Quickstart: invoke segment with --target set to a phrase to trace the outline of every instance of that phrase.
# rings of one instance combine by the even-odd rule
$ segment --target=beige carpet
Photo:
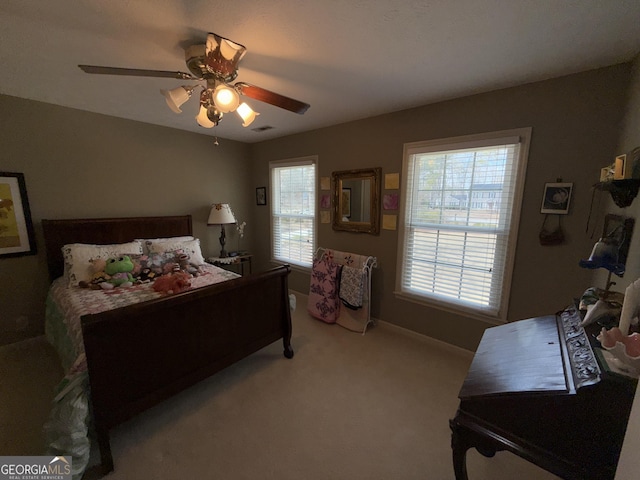
[[[365,336],[314,320],[306,312],[306,295],[296,294],[298,307],[294,315],[293,360],[283,358],[281,341],[272,345],[220,373],[111,431],[115,470],[106,479],[158,479],[205,478],[226,480],[257,479],[298,480],[453,479],[448,421],[457,409],[457,394],[472,359],[470,354],[383,323],[369,330]],[[62,374],[45,340],[41,338],[0,348],[0,436],[0,454],[42,454],[40,433],[54,384]],[[473,450],[468,453],[469,479],[541,480],[558,478],[504,451],[489,460]]]

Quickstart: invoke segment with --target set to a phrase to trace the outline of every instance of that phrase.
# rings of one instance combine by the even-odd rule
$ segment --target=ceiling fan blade
[[[254,99],[260,101],[285,109],[298,114],[304,114],[310,106],[309,104],[281,95],[259,87],[242,82],[235,83],[241,94]]]
[[[114,67],[87,65],[78,65],[84,72],[92,74],[100,74],[117,75],[149,77],[170,78],[188,80],[199,80],[198,78],[188,73],[176,71],[152,70]]]

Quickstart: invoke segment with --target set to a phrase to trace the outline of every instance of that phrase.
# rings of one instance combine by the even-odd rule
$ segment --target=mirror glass
[[[333,172],[332,176],[333,183],[333,226],[334,230],[338,230],[379,234],[379,199],[381,168],[368,169]]]

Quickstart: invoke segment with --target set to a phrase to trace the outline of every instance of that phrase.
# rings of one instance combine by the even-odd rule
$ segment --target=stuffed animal
[[[182,253],[176,253],[176,259],[178,262],[180,269],[181,270],[193,276],[193,277],[197,277],[202,272],[199,268],[190,263],[190,258],[188,254]]]
[[[89,281],[80,281],[78,285],[82,288],[87,288],[97,290],[101,289],[101,284],[110,280],[111,277],[104,271],[106,266],[106,260],[104,259],[99,258],[90,260],[92,276]]]
[[[105,271],[111,278],[107,281],[100,284],[103,289],[111,289],[117,287],[128,287],[133,285],[134,278],[131,273],[134,269],[134,265],[129,256],[124,255],[117,258],[109,258],[106,262]]]
[[[163,265],[162,275],[166,275],[171,273],[173,272],[180,271],[180,267],[178,262],[168,262]]]
[[[162,254],[151,254],[148,256],[143,256],[141,260],[144,260],[144,264],[157,276],[162,275],[163,273],[163,266],[164,260]]]
[[[143,267],[145,268],[142,268],[138,275],[137,282],[135,283],[149,283],[153,281],[158,275],[148,267]]]
[[[184,272],[179,271],[165,275],[164,275],[156,279],[153,283],[153,289],[158,292],[169,293],[167,294],[179,293],[186,290],[190,287],[190,275]]]

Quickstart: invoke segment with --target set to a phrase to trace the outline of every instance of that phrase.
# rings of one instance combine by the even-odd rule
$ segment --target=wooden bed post
[[[96,427],[96,432],[97,442],[99,447],[101,459],[101,465],[103,474],[106,475],[114,470],[114,464],[111,450],[109,434],[107,429],[100,428]]]

